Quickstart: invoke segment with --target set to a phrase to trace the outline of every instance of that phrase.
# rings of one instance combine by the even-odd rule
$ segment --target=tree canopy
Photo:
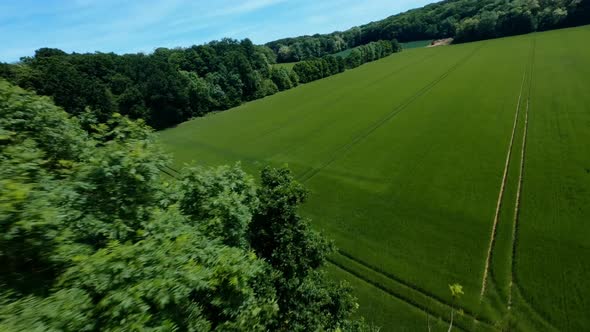
[[[291,62],[320,57],[377,41],[396,39],[401,42],[446,38],[455,38],[457,42],[464,42],[527,33],[590,23],[590,0],[444,0],[357,27],[332,33],[281,39],[265,44],[275,52],[278,62]]]
[[[175,49],[159,48],[149,55],[141,54],[118,55],[111,53],[68,54],[58,49],[44,48],[37,50],[34,56],[15,64],[0,64],[0,76],[12,83],[39,94],[52,97],[54,103],[75,116],[82,117],[91,114],[99,124],[106,122],[116,113],[134,119],[141,119],[153,128],[161,129],[173,126],[194,117],[202,116],[210,112],[228,109],[244,102],[265,97],[295,86],[342,72],[347,66],[346,61],[339,57],[328,56],[311,60],[297,65],[295,70],[272,66],[277,58],[269,47],[253,45],[249,39],[241,40],[224,39],[203,45]],[[348,68],[353,68],[363,63],[377,59],[398,50],[396,42],[381,41],[358,47],[366,53],[357,63],[348,62]]]
[[[71,114],[78,115],[90,109],[101,122],[106,121],[112,113],[116,112],[134,119],[142,119],[153,128],[162,129],[210,112],[230,108],[246,101],[264,97],[279,91],[271,78],[271,65],[276,60],[271,50],[263,46],[257,46],[247,39],[241,40],[224,39],[203,45],[175,49],[159,48],[149,55],[141,54],[118,55],[111,53],[68,54],[58,49],[43,48],[36,51],[34,57],[23,58],[21,62],[13,65],[3,64],[0,68],[0,76],[26,89],[30,89],[42,95],[51,96],[56,104]]]
[[[306,83],[340,73],[348,69],[355,68],[365,63],[379,59],[401,51],[401,45],[395,40],[389,41],[381,40],[376,42],[372,42],[368,44],[359,46],[351,50],[349,54],[344,57],[338,55],[334,56],[328,55],[318,58],[300,61],[293,66],[293,72],[297,73],[298,80],[302,83]]]
[[[280,39],[263,45],[255,45],[248,39],[241,40],[225,39],[185,48],[157,48],[152,54],[76,53],[69,54],[59,49],[41,48],[31,57],[25,57],[15,64],[0,63],[0,77],[18,86],[52,98],[55,104],[69,113],[79,117],[89,113],[99,122],[105,123],[114,112],[133,119],[141,119],[152,128],[163,129],[211,112],[229,109],[247,101],[262,98],[298,85],[332,75],[402,50],[397,42],[453,37],[457,43],[590,23],[590,0],[445,0],[348,30],[329,34]],[[299,62],[292,70],[273,66],[277,62]],[[350,50],[346,56],[338,55],[343,50]]]
[[[357,305],[347,284],[329,280],[320,272],[333,245],[310,227],[309,221],[299,216],[296,210],[306,197],[306,189],[294,180],[287,169],[265,168],[259,186],[237,166],[213,168],[187,167],[173,179],[162,172],[170,161],[160,150],[150,129],[141,121],[134,121],[117,114],[102,124],[87,113],[78,118],[70,116],[45,97],[39,97],[0,80],[0,330],[71,331],[268,331],[359,331],[365,328],[362,322],[350,319]]]

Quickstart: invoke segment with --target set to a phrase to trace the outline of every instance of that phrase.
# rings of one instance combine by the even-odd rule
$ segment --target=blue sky
[[[189,46],[224,37],[241,39],[247,37],[256,43],[263,43],[280,38],[308,34],[331,32],[374,21],[405,10],[422,6],[434,0],[224,0],[12,0],[0,0],[0,61],[9,62],[17,61],[21,56],[33,55],[34,51],[41,47],[55,47],[70,52],[92,52],[96,51],[121,53],[138,52],[151,52],[157,47]]]

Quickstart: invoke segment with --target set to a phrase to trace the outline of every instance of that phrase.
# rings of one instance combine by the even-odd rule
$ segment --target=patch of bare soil
[[[444,39],[435,40],[427,47],[433,47],[449,45],[452,43],[454,39],[452,38],[448,38]]]

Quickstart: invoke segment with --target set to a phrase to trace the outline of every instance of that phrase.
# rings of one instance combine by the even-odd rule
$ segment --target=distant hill
[[[278,62],[292,62],[339,52],[374,41],[396,39],[401,42],[440,39],[452,37],[457,42],[465,42],[553,29],[590,23],[590,0],[446,0],[415,9],[344,31],[281,39],[265,44],[276,53]]]
[[[407,43],[405,48],[421,45],[415,41],[434,40],[452,37],[457,43],[590,23],[590,0],[446,0],[344,31],[327,34],[282,39],[263,45],[255,45],[248,39],[241,40],[225,39],[204,44],[171,49],[158,47],[152,54],[131,54],[119,55],[112,53],[69,54],[59,49],[39,48],[33,57],[26,57],[16,64],[0,64],[0,77],[18,86],[53,98],[54,102],[71,114],[84,117],[90,114],[99,122],[104,122],[114,111],[135,119],[140,118],[155,129],[171,127],[192,118],[234,107],[248,101],[259,99],[313,80],[324,78],[384,57],[401,49],[398,41]],[[277,67],[276,62],[292,64]]]

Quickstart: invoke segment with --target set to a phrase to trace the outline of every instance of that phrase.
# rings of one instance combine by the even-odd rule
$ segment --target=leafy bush
[[[361,330],[364,324],[349,320],[357,305],[348,286],[330,281],[319,271],[331,247],[321,235],[311,230],[309,222],[298,216],[296,207],[303,202],[305,191],[285,169],[265,169],[260,187],[237,166],[211,169],[189,168],[181,172],[178,180],[168,184],[159,176],[170,161],[161,152],[150,129],[143,123],[118,115],[103,124],[87,113],[79,120],[70,117],[48,100],[0,81],[0,285],[0,330],[71,331],[208,331],[256,331]]]

